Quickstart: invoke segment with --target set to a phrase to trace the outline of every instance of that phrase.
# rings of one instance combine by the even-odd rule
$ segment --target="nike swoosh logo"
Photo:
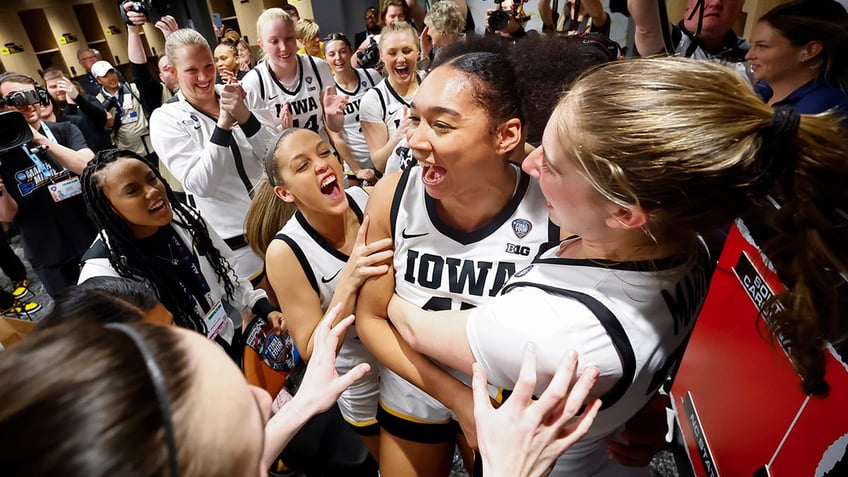
[[[402,238],[407,239],[415,238],[425,236],[429,234],[427,233],[413,234],[407,234],[406,231],[405,227],[402,231]]]
[[[278,93],[277,95],[271,96],[269,96],[268,100],[271,101],[275,99],[280,95]]]
[[[321,279],[322,283],[326,284],[330,282],[338,276],[341,271],[341,269],[339,269],[335,274],[328,278],[326,277],[322,277]]]

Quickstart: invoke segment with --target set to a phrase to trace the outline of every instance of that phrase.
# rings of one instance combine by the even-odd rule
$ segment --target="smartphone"
[[[212,13],[213,24],[218,28],[222,28],[224,26],[223,25],[220,13]]]

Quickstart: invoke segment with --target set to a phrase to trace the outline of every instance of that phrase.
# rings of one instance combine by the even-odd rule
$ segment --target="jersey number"
[[[293,119],[293,127],[298,128],[303,127],[311,130],[318,133],[318,129],[317,115],[311,115],[303,126],[300,125],[299,119]]]

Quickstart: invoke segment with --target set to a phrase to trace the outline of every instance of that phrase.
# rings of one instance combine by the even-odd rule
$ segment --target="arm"
[[[406,136],[407,131],[411,125],[408,109],[404,106],[404,115],[395,131],[390,136],[388,125],[384,122],[381,102],[376,91],[370,89],[362,99],[360,105],[360,120],[361,128],[367,144],[371,158],[377,170],[381,172],[385,171],[387,161],[400,140]]]
[[[142,24],[146,22],[146,17],[142,14],[133,14],[141,17],[137,20],[136,24],[127,26],[128,40],[128,55],[131,66],[133,81],[139,90],[140,98],[144,104],[148,112],[153,110],[161,105],[162,91],[163,86],[161,82],[150,73],[147,64],[147,58],[139,31]],[[135,12],[130,12],[127,17],[131,19],[130,14]]]
[[[498,410],[492,407],[486,389],[486,376],[482,366],[475,364],[473,378],[474,400],[474,412],[479,436],[484,475],[492,477],[531,477],[548,475],[558,457],[587,433],[602,403],[595,398],[588,404],[585,411],[578,417],[598,374],[597,368],[586,369],[578,378],[575,372],[577,368],[577,355],[573,350],[557,369],[552,381],[537,400],[532,400],[536,382],[536,364],[535,345],[529,343],[525,348],[519,379],[511,397]]]
[[[341,376],[337,374],[335,367],[336,350],[346,329],[353,323],[353,317],[349,316],[331,328],[330,323],[337,319],[339,307],[337,306],[330,310],[325,318],[316,329],[316,346],[297,394],[268,421],[265,427],[265,442],[262,458],[262,468],[266,469],[303,425],[314,415],[331,407],[345,389],[367,373],[370,369],[369,363],[361,363],[347,373]]]
[[[671,28],[671,25],[661,25],[659,7],[656,0],[627,0],[627,6],[635,25],[635,46],[640,55],[647,56],[660,53],[665,49],[662,28]]]
[[[328,134],[339,156],[355,175],[356,179],[367,181],[372,184],[376,182],[376,175],[374,169],[365,169],[361,168],[358,162],[354,158],[353,154],[344,138],[344,132],[335,132],[328,130]]]
[[[475,361],[469,345],[466,330],[466,325],[470,310],[455,310],[433,311],[425,310],[407,301],[395,294],[391,299],[388,308],[389,319],[403,339],[416,351],[439,361],[450,367],[470,375],[472,365]]]
[[[78,109],[84,114],[98,127],[106,127],[107,116],[106,112],[101,103],[92,96],[87,94],[78,94],[75,99]],[[75,87],[72,86],[73,91],[77,91]]]
[[[1,178],[0,180],[0,222],[12,222],[16,216],[18,211],[18,204],[11,195],[5,190],[5,186]]]
[[[94,158],[94,154],[87,145],[81,132],[75,125],[68,123],[70,130],[70,138],[68,138],[69,148],[57,142],[51,141],[45,136],[33,129],[33,142],[39,145],[47,146],[47,154],[62,166],[75,174],[80,175],[90,159]]]
[[[202,197],[209,197],[215,194],[223,177],[216,171],[224,170],[232,160],[230,145],[233,140],[230,121],[222,121],[219,117],[219,126],[215,128],[208,141],[201,143],[201,131],[194,128],[188,115],[182,112],[179,104],[169,104],[154,110],[150,123],[151,138],[154,148],[165,165],[188,193]],[[253,147],[256,157],[261,158],[264,152],[265,145],[274,133],[263,127],[255,117],[249,116],[247,120],[239,125]],[[205,117],[198,115],[196,121],[209,121]]]
[[[258,68],[254,68],[245,75],[242,79],[241,84],[246,93],[246,103],[248,107],[262,124],[276,130],[281,123],[281,117],[284,112],[284,107],[279,116],[273,107],[264,99],[260,97],[261,85],[262,80],[259,73]],[[269,94],[266,87],[266,97]]]
[[[541,20],[543,24],[543,30],[547,31],[550,30],[554,30],[556,26],[553,21],[553,14],[551,4],[551,0],[539,0],[538,7],[538,12]]]
[[[382,364],[433,396],[456,413],[470,443],[475,442],[472,408],[471,390],[420,353],[414,351],[400,336],[387,320],[387,307],[394,289],[394,270],[392,266],[387,273],[369,280],[362,286],[358,297],[356,326],[361,340]],[[390,220],[390,206],[400,175],[390,175],[380,180],[374,189],[369,201],[366,213],[372,219],[366,238],[367,243],[391,237]]]
[[[312,288],[298,259],[287,243],[282,240],[273,240],[266,251],[267,270],[269,281],[279,299],[282,308],[286,310],[288,329],[302,356],[308,361],[313,353],[316,327],[321,319],[321,301],[316,291]],[[368,277],[386,274],[389,267],[386,262],[392,258],[391,240],[387,239],[366,245],[364,239],[370,223],[367,215],[357,233],[356,241],[347,263],[342,270],[330,303],[338,305],[340,316],[347,316],[354,311],[357,293],[361,285]]]
[[[347,104],[347,96],[337,94],[336,86],[327,86],[322,93],[321,100],[324,112],[324,120],[327,130],[338,133],[342,131],[344,124],[344,111]]]
[[[600,0],[583,0],[583,4],[585,7],[588,14],[592,19],[593,24],[595,28],[602,28],[610,20]]]
[[[418,4],[417,0],[406,0],[407,5],[409,9],[411,19],[414,20],[415,24],[418,28],[422,28],[424,24],[425,10]]]

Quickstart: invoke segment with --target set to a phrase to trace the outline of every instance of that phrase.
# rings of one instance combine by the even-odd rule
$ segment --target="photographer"
[[[528,35],[528,31],[525,28],[525,23],[529,20],[529,16],[524,12],[524,4],[527,0],[494,0],[499,8],[487,10],[485,24],[487,34],[496,34],[504,39],[515,41]],[[537,32],[531,30],[529,33],[538,34]]]
[[[18,111],[26,121],[19,124],[21,128],[29,127],[33,138],[26,144],[6,151],[0,158],[0,177],[2,184],[0,191],[0,221],[15,222],[20,229],[26,258],[50,295],[54,296],[68,286],[76,283],[79,270],[79,260],[91,244],[95,232],[87,217],[78,176],[93,156],[78,128],[71,123],[56,123],[44,122],[40,119],[42,104],[48,100],[46,91],[37,87],[36,82],[28,76],[16,73],[8,73],[0,77],[0,107],[4,111]],[[19,126],[8,120],[15,115],[6,115],[3,126],[6,131]]]
[[[61,107],[61,111],[56,111],[58,118],[60,113],[64,113],[64,117],[70,120],[79,127],[91,149],[95,152],[113,147],[111,140],[105,129],[107,114],[101,103],[95,97],[80,90],[75,82],[69,79],[63,71],[56,69],[49,69],[44,73],[45,87],[57,106]]]
[[[381,34],[375,34],[367,37],[358,47],[356,52],[351,58],[351,63],[354,68],[377,68],[380,60],[379,46]],[[380,5],[380,14],[378,23],[382,31],[386,26],[397,21],[409,21],[410,17],[410,13],[409,6],[402,0],[381,0]]]

